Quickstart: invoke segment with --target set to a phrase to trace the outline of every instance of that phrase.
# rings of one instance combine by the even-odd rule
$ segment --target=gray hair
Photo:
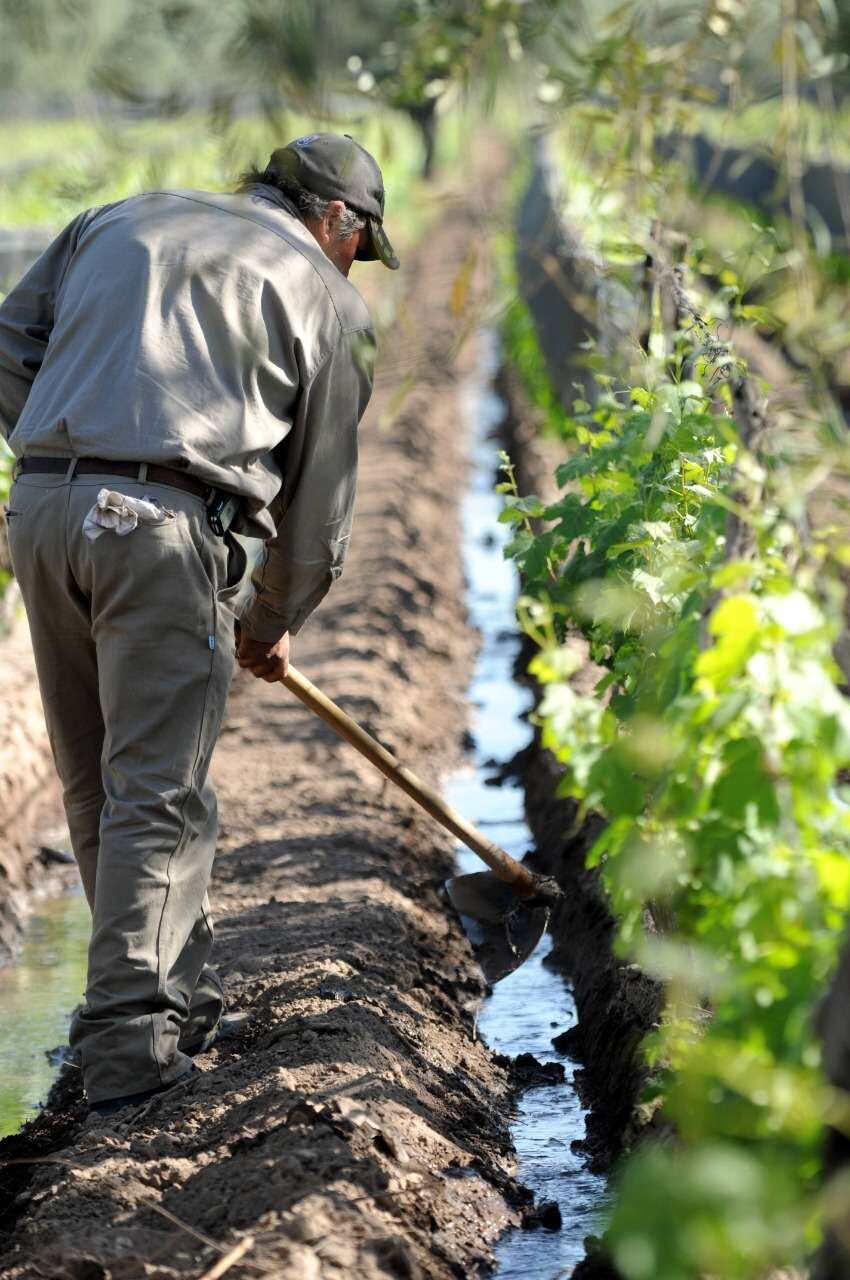
[[[238,190],[243,191],[258,183],[273,186],[295,205],[302,219],[323,219],[332,200],[323,198],[310,191],[294,180],[281,177],[272,169],[260,170],[253,168],[241,175]],[[336,225],[336,238],[342,242],[366,225],[366,217],[346,205]]]

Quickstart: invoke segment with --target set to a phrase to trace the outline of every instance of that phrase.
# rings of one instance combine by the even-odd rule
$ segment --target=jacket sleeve
[[[253,576],[254,599],[241,620],[241,628],[250,638],[273,644],[287,631],[294,634],[301,628],[342,570],[352,523],[357,464],[357,428],[371,395],[375,343],[370,329],[341,332],[338,342],[301,393],[291,431],[285,440],[283,458],[284,486],[272,509],[278,534],[266,543],[264,556]]]
[[[43,253],[21,280],[7,295],[0,308],[0,434],[8,440],[16,426],[34,380],[42,364],[53,327],[56,296],[82,231],[96,210],[90,210],[75,218]]]

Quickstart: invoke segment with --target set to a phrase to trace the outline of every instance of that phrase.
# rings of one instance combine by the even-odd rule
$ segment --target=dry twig
[[[218,1280],[254,1246],[254,1237],[246,1236],[218,1259],[210,1268],[203,1272],[199,1280]]]

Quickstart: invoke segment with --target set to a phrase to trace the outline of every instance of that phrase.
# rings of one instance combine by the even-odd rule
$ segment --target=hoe
[[[536,875],[481,833],[395,757],[292,665],[282,683],[386,776],[487,864],[489,871],[454,876],[445,885],[450,900],[460,916],[487,981],[493,984],[516,969],[532,954],[546,928],[551,908],[562,895],[554,880]]]

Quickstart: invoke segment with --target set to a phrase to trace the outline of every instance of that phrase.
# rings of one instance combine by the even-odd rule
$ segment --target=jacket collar
[[[278,207],[290,214],[303,224],[303,220],[296,205],[277,188],[266,183],[254,183],[245,188],[246,193],[253,199]]]

